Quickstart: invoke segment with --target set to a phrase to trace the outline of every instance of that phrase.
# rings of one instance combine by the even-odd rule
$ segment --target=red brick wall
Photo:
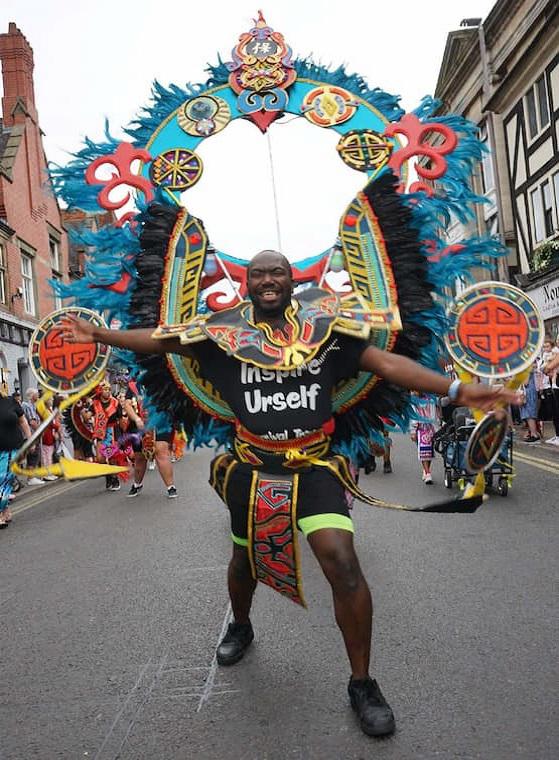
[[[10,311],[23,318],[31,318],[24,312],[23,299],[14,299],[13,306],[10,298],[22,284],[19,239],[35,250],[34,265],[35,289],[37,317],[41,318],[54,309],[53,295],[48,281],[52,276],[51,259],[49,245],[49,223],[60,235],[59,251],[60,257],[60,270],[67,281],[68,263],[68,246],[67,237],[63,229],[60,210],[54,197],[48,187],[45,161],[40,137],[36,126],[28,119],[12,171],[12,182],[0,175],[0,193],[5,211],[5,221],[17,233],[5,245],[7,256],[7,305]]]
[[[68,280],[68,240],[62,225],[61,212],[48,183],[46,161],[34,104],[33,83],[33,57],[31,47],[15,24],[10,24],[8,34],[0,35],[0,54],[2,58],[3,78],[4,83],[3,116],[4,125],[11,125],[15,122],[24,129],[12,168],[10,178],[0,173],[0,206],[5,223],[15,231],[15,236],[3,243],[7,260],[6,304],[0,304],[0,310],[9,311],[22,318],[33,321],[33,316],[25,312],[22,298],[11,298],[22,286],[21,263],[19,239],[35,251],[34,268],[36,318],[40,319],[54,309],[55,304],[48,280],[52,277],[51,257],[49,246],[49,223],[60,238],[59,246],[60,270],[64,280]]]

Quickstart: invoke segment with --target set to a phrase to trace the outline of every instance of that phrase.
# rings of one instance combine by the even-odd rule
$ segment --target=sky
[[[351,3],[314,0],[216,0],[180,1],[126,0],[0,0],[0,32],[7,32],[9,21],[15,21],[34,49],[36,101],[48,160],[66,164],[71,151],[79,149],[84,135],[101,140],[105,116],[109,119],[112,134],[124,137],[119,127],[128,124],[143,105],[149,103],[151,82],[157,78],[162,84],[206,81],[205,65],[217,62],[218,54],[227,62],[240,34],[251,27],[260,7],[270,27],[281,32],[297,57],[307,57],[332,68],[344,63],[349,71],[362,74],[370,85],[401,96],[401,107],[411,111],[425,95],[434,92],[448,32],[458,28],[463,18],[487,17],[495,0],[405,0],[395,3],[355,0]],[[293,261],[321,252],[334,243],[337,226],[344,209],[364,183],[364,175],[346,167],[335,153],[337,134],[310,125],[302,118],[272,125],[267,139],[251,124],[237,121],[201,144],[200,151],[205,166],[202,180],[182,197],[186,206],[204,220],[214,246],[232,255],[247,258],[262,248],[279,248]]]

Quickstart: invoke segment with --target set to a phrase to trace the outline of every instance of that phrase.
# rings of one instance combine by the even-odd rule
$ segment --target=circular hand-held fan
[[[27,469],[20,464],[29,450],[36,444],[47,427],[66,409],[92,390],[99,380],[108,363],[110,347],[94,343],[71,343],[63,339],[63,320],[68,316],[74,316],[100,327],[107,327],[103,318],[92,310],[80,307],[70,307],[53,312],[40,322],[32,335],[29,347],[30,366],[38,382],[47,389],[37,406],[44,420],[18,451],[12,464],[12,472],[31,477],[42,477],[51,475],[62,476],[67,479],[79,479],[120,473],[128,469],[100,463],[84,462],[62,457],[58,463],[49,466]],[[56,393],[68,394],[58,407],[49,413],[44,403]]]
[[[110,354],[110,347],[95,343],[71,343],[64,340],[62,322],[68,316],[74,316],[100,327],[106,327],[104,319],[92,310],[80,307],[70,307],[53,312],[40,322],[32,335],[29,347],[29,358],[32,371],[41,385],[56,393],[77,393],[94,381],[98,381],[101,374],[106,368]]]
[[[448,312],[449,329],[445,338],[448,351],[458,367],[458,372],[464,380],[477,376],[491,380],[506,379],[506,387],[511,389],[518,388],[525,380],[542,346],[544,334],[541,317],[534,303],[518,288],[502,282],[482,282],[473,285],[462,292],[453,303]],[[484,416],[479,412],[474,412],[477,424],[467,444],[465,455],[465,468],[473,475],[491,468],[499,456],[508,430],[508,416],[503,410]]]

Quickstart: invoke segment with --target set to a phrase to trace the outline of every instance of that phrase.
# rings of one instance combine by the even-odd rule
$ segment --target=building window
[[[0,303],[6,303],[6,270],[5,251],[4,246],[0,243]]]
[[[553,205],[551,185],[549,180],[542,183],[543,210],[544,220],[545,237],[548,237],[552,235],[554,231],[553,212]]]
[[[482,173],[483,191],[486,195],[495,189],[495,185],[493,167],[493,156],[489,153],[484,153],[482,161]]]
[[[58,294],[56,290],[54,290],[53,295],[54,304],[55,310],[63,309],[63,305],[62,298]],[[57,283],[62,283],[62,277],[59,275],[53,275],[53,281]]]
[[[498,216],[494,215],[485,220],[485,226],[486,234],[490,236],[497,236],[499,232],[498,225]]]
[[[529,136],[531,140],[537,136],[549,123],[550,119],[549,112],[549,103],[547,87],[545,76],[543,74],[526,94],[525,99],[525,107],[527,118]]]
[[[21,267],[22,281],[23,299],[24,311],[29,314],[36,315],[33,268],[33,256],[27,254],[22,251],[21,256]]]
[[[550,237],[555,233],[559,196],[557,196],[559,189],[559,173],[556,173],[553,178],[549,177],[544,180],[536,187],[530,191],[534,236],[534,242],[537,244]],[[557,195],[554,203],[554,190]]]
[[[493,157],[491,151],[491,146],[487,132],[487,127],[483,125],[480,131],[480,139],[487,150],[488,151],[483,153],[481,171],[483,191],[486,195],[495,189],[495,182],[493,168]]]
[[[59,243],[54,237],[49,235],[49,247],[51,263],[51,267],[54,271],[59,272],[61,271],[60,262],[60,256]]]

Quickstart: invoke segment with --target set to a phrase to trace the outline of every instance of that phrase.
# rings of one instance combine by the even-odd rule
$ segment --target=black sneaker
[[[167,489],[167,497],[171,499],[176,498],[178,496],[176,487],[174,486],[169,486]]]
[[[254,639],[254,634],[251,622],[247,623],[233,623],[229,624],[227,632],[222,640],[218,645],[216,654],[218,664],[224,666],[233,665],[242,659],[246,651]]]
[[[385,462],[383,466],[383,470],[384,474],[390,474],[393,472],[391,462]]]
[[[358,716],[360,721],[360,727],[365,734],[378,737],[392,734],[395,730],[395,720],[392,710],[384,698],[376,680],[368,678],[360,680],[349,679],[348,692],[351,702],[351,706]]]
[[[376,464],[375,457],[371,456],[367,461],[367,462],[364,467],[364,473],[367,475],[376,470]]]
[[[128,494],[127,495],[128,498],[132,498],[137,496],[141,491],[143,488],[143,484],[136,485],[138,484],[133,483]]]
[[[114,476],[110,476],[111,478],[111,483],[109,487],[108,488],[109,491],[120,491],[121,487],[120,481],[118,477]]]

